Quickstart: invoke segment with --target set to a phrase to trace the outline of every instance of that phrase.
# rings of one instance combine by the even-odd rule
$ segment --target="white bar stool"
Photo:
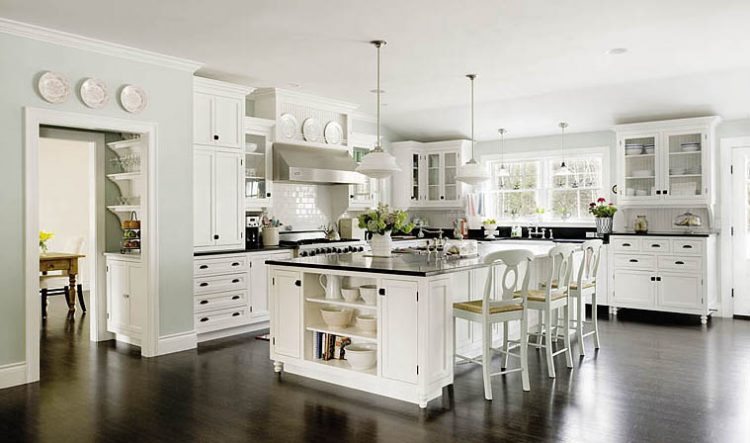
[[[571,325],[576,331],[580,356],[585,356],[585,347],[584,338],[593,335],[594,349],[599,349],[600,345],[597,316],[597,279],[603,240],[590,240],[581,244],[582,253],[576,280],[569,285],[569,295],[577,305]],[[592,330],[584,333],[584,325],[586,321],[586,299],[589,295],[591,297],[592,315]]]

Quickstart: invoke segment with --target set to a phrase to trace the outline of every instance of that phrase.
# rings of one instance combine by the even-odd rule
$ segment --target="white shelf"
[[[140,211],[141,208],[140,205],[110,205],[112,206],[107,206],[107,209],[113,212],[125,212]]]
[[[358,373],[370,375],[375,376],[377,375],[377,365],[376,365],[369,369],[365,370],[357,370],[352,368],[349,363],[345,360],[336,359],[328,360],[314,359],[309,361],[311,361],[317,364],[323,365],[328,367],[337,368]]]
[[[319,297],[307,297],[306,301],[314,303],[326,304],[331,305],[350,308],[359,309],[366,309],[377,310],[377,305],[373,305],[367,304],[364,301],[348,302],[342,299],[338,300],[327,299]]]
[[[629,177],[624,177],[629,180],[640,179],[655,179],[655,176],[627,176]]]
[[[355,327],[335,328],[329,327],[324,324],[319,325],[311,325],[306,327],[306,330],[311,331],[331,334],[348,337],[350,338],[372,343],[377,343],[377,333],[372,331],[365,331]]]
[[[682,174],[678,175],[671,175],[668,177],[673,178],[685,178],[698,177],[702,177],[702,174]]]
[[[625,154],[625,157],[626,159],[631,158],[646,158],[655,157],[655,154],[633,154],[631,155]]]
[[[137,179],[141,177],[141,172],[126,172],[122,173],[106,174],[107,178],[114,181],[127,180],[133,180]]]
[[[692,155],[701,154],[702,151],[700,150],[696,151],[685,151],[671,152],[668,154],[673,155]]]
[[[266,178],[265,177],[253,176],[245,176],[245,179],[262,180],[266,180]]]
[[[138,138],[140,139],[135,139],[123,140],[112,142],[107,143],[108,147],[114,150],[126,149],[133,148],[140,148],[145,140]]]
[[[252,151],[254,152],[245,152],[245,155],[258,156],[265,156],[265,153],[263,152],[258,152]]]

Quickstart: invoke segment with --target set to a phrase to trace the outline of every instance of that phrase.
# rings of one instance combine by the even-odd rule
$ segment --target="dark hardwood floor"
[[[73,321],[66,321],[63,299],[50,299],[51,310],[42,335],[41,383],[0,391],[0,441],[87,442],[207,441],[216,442],[253,441],[316,441],[355,442],[466,441],[717,442],[750,441],[750,321],[714,319],[704,328],[696,318],[622,310],[617,320],[601,315],[602,349],[578,362],[573,371],[566,370],[563,356],[557,358],[558,379],[547,379],[542,353],[530,350],[531,393],[522,393],[519,373],[494,379],[492,403],[484,401],[480,367],[459,365],[452,395],[432,402],[425,413],[413,405],[340,388],[291,375],[275,376],[268,358],[268,343],[246,336],[213,342],[193,351],[142,360],[136,347],[110,342],[95,344],[88,340],[88,319],[77,313]]]

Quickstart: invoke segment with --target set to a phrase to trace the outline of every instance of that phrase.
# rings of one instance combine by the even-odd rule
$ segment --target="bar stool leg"
[[[491,324],[487,322],[483,322],[483,358],[482,363],[485,398],[487,400],[492,400],[491,381],[491,373],[490,369],[491,361],[491,350],[490,346],[491,340]]]
[[[594,334],[594,343],[595,349],[600,349],[600,345],[597,313],[598,309],[597,296],[597,288],[595,285],[594,290],[592,297],[592,319]]]
[[[577,318],[575,320],[579,349],[579,356],[585,356],[585,345],[584,340],[583,329],[585,317],[585,301],[582,293],[578,293],[576,299],[577,310],[576,315]]]
[[[567,327],[564,336],[564,345],[566,349],[565,356],[566,354],[567,367],[572,369],[573,365],[572,354],[571,348],[570,335],[571,334],[567,333]],[[570,321],[570,312],[571,304],[568,299],[568,303],[564,307],[565,324],[568,325]]]
[[[503,348],[504,353],[502,359],[501,365],[501,369],[506,369],[508,364],[509,357],[508,352],[509,345],[508,344],[508,336],[509,332],[508,321],[503,322]]]
[[[521,320],[521,328],[520,335],[521,339],[520,354],[522,373],[522,382],[523,390],[527,392],[530,391],[530,387],[528,369],[528,334],[527,328],[528,324],[527,313],[525,310]]]
[[[544,327],[544,334],[545,342],[544,347],[546,355],[547,361],[548,370],[548,374],[550,378],[555,378],[555,372],[553,356],[551,331],[551,325],[552,311],[548,309],[544,311],[544,318],[545,322]]]
[[[544,318],[544,311],[540,310],[536,312],[538,312],[537,334],[536,338],[537,342],[537,345],[542,345],[543,333],[543,329],[545,321]]]

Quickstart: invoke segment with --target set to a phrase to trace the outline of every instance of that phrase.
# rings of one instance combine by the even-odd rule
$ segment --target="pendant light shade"
[[[382,40],[376,40],[371,42],[377,49],[377,86],[376,90],[377,102],[376,118],[377,122],[377,138],[375,147],[368,153],[363,158],[356,170],[356,171],[369,177],[377,179],[386,178],[397,172],[401,171],[396,162],[395,157],[383,150],[381,144],[381,138],[380,134],[381,130],[380,114],[381,108],[380,61],[380,55],[381,47],[387,43]]]
[[[560,122],[558,126],[561,128],[561,158],[562,156],[560,168],[555,172],[555,176],[560,176],[560,177],[572,175],[572,171],[568,167],[566,164],[564,154],[564,140],[565,130],[568,126],[568,123],[564,122]]]
[[[500,136],[500,142],[501,146],[500,153],[500,167],[497,173],[497,177],[509,177],[510,174],[504,163],[504,135],[507,131],[503,128],[499,128],[498,132]]]
[[[471,89],[471,159],[465,164],[459,167],[456,176],[456,180],[472,186],[478,185],[486,181],[490,178],[486,168],[479,164],[474,157],[474,147],[475,143],[474,130],[474,81],[476,77],[476,74],[469,74],[465,76],[470,79]]]

